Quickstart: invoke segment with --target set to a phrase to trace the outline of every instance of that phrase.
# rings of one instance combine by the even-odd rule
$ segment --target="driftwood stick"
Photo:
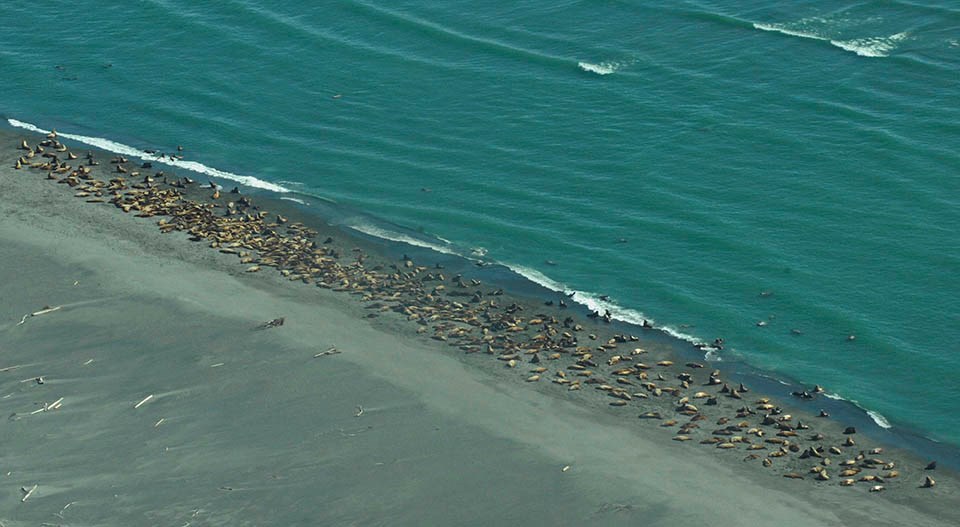
[[[19,323],[17,323],[17,326],[23,325],[28,318],[42,315],[54,312],[60,310],[63,306],[56,306],[54,307],[45,307],[44,309],[24,315]]]
[[[25,492],[25,495],[21,498],[21,503],[25,502],[33,493],[38,487],[37,483],[31,489],[27,490],[27,489],[22,487],[21,490]]]
[[[342,352],[335,347],[336,346],[331,346],[329,349],[323,352],[318,353],[313,356],[314,358],[318,358],[324,356],[333,355],[341,353]]]
[[[38,316],[46,314],[60,310],[63,306],[56,306],[54,307],[46,307],[43,309],[36,312],[31,313],[30,317],[31,316]]]
[[[152,394],[150,394],[139,402],[132,408],[137,409],[152,399],[155,396]]]

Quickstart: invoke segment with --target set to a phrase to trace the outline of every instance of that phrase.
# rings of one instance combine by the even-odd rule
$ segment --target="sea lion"
[[[935,486],[936,484],[935,480],[929,476],[926,476],[924,482],[921,486],[921,488],[931,488]]]
[[[924,470],[932,470],[936,469],[937,465],[937,461],[933,460],[935,461],[932,461],[926,466]]]

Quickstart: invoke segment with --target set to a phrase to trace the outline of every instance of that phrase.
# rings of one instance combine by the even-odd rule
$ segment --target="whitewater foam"
[[[879,426],[885,429],[889,429],[893,427],[886,418],[882,415],[877,412],[870,410],[866,410],[867,415]]]
[[[564,284],[549,277],[540,271],[525,266],[500,262],[514,272],[535,283],[553,291],[560,292],[572,297],[575,301],[585,306],[590,310],[601,313],[610,311],[612,319],[640,326],[647,322],[655,325],[655,321],[639,311],[623,307],[611,301],[602,299],[601,295],[569,288]],[[656,328],[678,339],[686,341],[699,346],[703,346],[708,352],[717,350],[707,349],[704,342],[694,336],[686,334],[671,326],[664,326]],[[718,355],[712,360],[720,360]]]
[[[145,160],[184,169],[218,178],[235,181],[247,186],[285,194],[290,191],[285,187],[250,176],[240,175],[214,168],[195,161],[187,161],[156,154],[151,154],[137,148],[104,138],[57,132],[60,137],[76,141],[120,155],[135,157]],[[45,134],[50,132],[34,125],[14,119],[8,117],[7,122],[12,126],[38,133]]]
[[[806,29],[800,29],[796,27],[813,22],[824,24],[828,21],[815,19],[805,19],[794,23],[786,24],[773,24],[753,23],[752,26],[756,29],[764,31],[781,33],[785,35],[821,41],[828,41],[831,45],[864,57],[887,57],[891,51],[895,49],[899,43],[908,38],[909,34],[905,31],[885,37],[871,37],[852,39],[843,39],[835,38],[836,35],[828,36],[821,33]]]
[[[593,63],[582,61],[578,62],[578,66],[581,70],[599,75],[608,75],[614,73],[622,68],[625,65],[622,63],[605,61],[600,63]]]
[[[886,37],[876,37],[847,40],[830,40],[831,44],[844,50],[853,52],[860,56],[867,57],[887,57],[891,51],[895,49],[897,45],[909,36],[906,32],[902,32]]]
[[[850,403],[862,410],[880,427],[886,429],[892,428],[892,426],[888,420],[880,413],[866,408],[860,404],[855,400],[849,400],[836,393],[830,393],[824,392],[822,396],[835,400],[845,401]]]
[[[753,27],[759,30],[771,32],[776,32],[787,35],[792,36],[817,40],[828,40],[827,38],[812,32],[793,29],[781,24],[772,24],[752,23]]]
[[[397,242],[405,243],[412,246],[431,249],[444,254],[456,255],[460,255],[457,251],[450,247],[417,238],[368,223],[346,222],[344,226],[362,233],[379,238]]]

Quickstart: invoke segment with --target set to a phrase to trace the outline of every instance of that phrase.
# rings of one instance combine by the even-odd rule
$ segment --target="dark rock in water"
[[[936,469],[937,465],[937,461],[931,461],[925,468],[925,470],[932,470]]]
[[[857,433],[855,427],[850,426],[845,429],[843,433],[848,435]]]

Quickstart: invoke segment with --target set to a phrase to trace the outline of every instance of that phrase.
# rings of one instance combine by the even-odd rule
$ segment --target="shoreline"
[[[443,241],[384,221],[362,211],[350,210],[335,202],[270,183],[250,176],[227,172],[189,160],[176,159],[152,150],[141,151],[133,147],[97,137],[67,134],[82,144],[93,149],[108,147],[103,153],[120,154],[155,162],[159,159],[162,165],[155,168],[175,170],[197,176],[198,181],[219,181],[223,189],[242,188],[269,209],[297,217],[311,226],[323,226],[356,243],[363,242],[364,250],[379,257],[384,265],[406,253],[417,254],[419,259],[440,260],[456,265],[458,270],[476,271],[472,264],[484,264],[482,278],[503,286],[518,299],[536,308],[543,298],[561,298],[568,292],[558,290],[504,264],[439,246]],[[960,472],[960,446],[936,440],[909,426],[891,425],[885,416],[876,417],[873,411],[845,398],[824,393],[816,401],[817,409],[802,410],[816,403],[783,396],[794,391],[802,391],[810,388],[781,372],[772,373],[754,366],[740,357],[719,354],[720,359],[714,362],[708,356],[717,352],[694,337],[680,334],[668,327],[656,327],[656,332],[642,332],[683,355],[684,359],[723,366],[725,370],[733,370],[736,382],[742,380],[763,385],[767,392],[779,396],[794,411],[805,411],[811,415],[823,408],[840,415],[847,421],[876,440],[904,448],[918,455],[928,451],[935,453],[942,464]],[[6,124],[4,129],[16,134],[24,130],[28,133],[37,133],[37,126],[13,119],[17,124]],[[642,329],[635,323],[618,317],[614,310],[614,320],[623,332],[638,332]],[[591,300],[585,303],[573,297],[566,301],[583,316],[590,312]],[[359,217],[360,222],[376,231],[389,230],[390,236],[372,234],[356,226]],[[254,181],[254,187],[246,186],[250,179]],[[200,174],[189,169],[200,167]],[[230,178],[225,181],[218,175],[224,175]],[[619,306],[609,305],[616,311]]]
[[[424,348],[432,351],[450,367],[456,369],[450,364],[461,364],[473,375],[482,375],[484,379],[527,397],[534,393],[539,397],[540,404],[561,405],[566,411],[578,415],[578,419],[587,419],[586,414],[600,422],[603,430],[619,437],[626,433],[639,435],[651,450],[666,455],[677,463],[680,456],[690,456],[725,478],[738,465],[746,468],[736,470],[756,480],[761,487],[773,487],[794,493],[800,484],[819,499],[837,499],[864,500],[874,506],[878,503],[917,505],[921,509],[927,508],[940,514],[950,514],[948,504],[949,498],[940,494],[953,491],[946,483],[954,481],[955,476],[947,471],[937,471],[938,486],[934,489],[914,490],[911,486],[923,472],[915,467],[901,469],[901,478],[890,478],[886,484],[889,488],[879,502],[869,502],[876,497],[867,495],[865,483],[858,483],[858,491],[836,488],[836,480],[821,483],[811,481],[793,482],[778,476],[792,469],[797,470],[801,465],[807,468],[810,463],[796,460],[777,466],[773,474],[765,474],[758,464],[745,464],[739,460],[748,453],[745,449],[733,447],[739,456],[732,456],[711,447],[695,445],[697,441],[683,442],[669,441],[672,431],[656,430],[662,428],[637,421],[635,415],[642,409],[648,411],[671,412],[675,402],[668,397],[652,396],[652,390],[643,398],[644,404],[638,402],[641,398],[633,397],[623,406],[629,406],[625,412],[620,412],[620,407],[611,408],[608,403],[626,400],[619,397],[610,398],[609,393],[623,393],[610,390],[595,390],[591,388],[602,384],[589,385],[584,380],[580,385],[582,389],[573,391],[565,390],[559,391],[545,378],[527,383],[516,373],[517,368],[525,372],[533,366],[527,362],[531,355],[519,353],[515,360],[524,359],[514,368],[504,368],[506,360],[496,361],[479,350],[475,353],[458,353],[456,348],[448,345],[446,341],[439,339],[430,342],[429,335],[418,334],[416,325],[412,325],[392,310],[380,310],[381,306],[370,309],[371,302],[364,303],[352,295],[316,287],[307,287],[302,284],[292,284],[274,271],[270,273],[263,272],[245,273],[244,266],[238,265],[234,255],[221,253],[208,248],[194,249],[182,234],[160,235],[156,223],[160,217],[147,219],[136,219],[131,215],[123,214],[110,203],[85,204],[62,188],[66,185],[57,185],[43,181],[43,174],[27,170],[14,171],[10,166],[16,157],[14,137],[26,137],[34,143],[39,139],[33,134],[9,134],[4,131],[1,135],[6,145],[0,152],[0,159],[4,164],[0,171],[0,178],[22,178],[14,183],[20,185],[19,196],[28,196],[37,190],[37,198],[31,202],[9,204],[4,201],[4,206],[16,211],[18,207],[31,206],[38,210],[31,212],[24,212],[21,207],[19,215],[26,216],[55,212],[45,200],[60,203],[71,202],[77,204],[63,206],[63,210],[82,210],[91,217],[103,218],[111,224],[114,217],[123,222],[131,232],[154,232],[148,239],[153,240],[161,239],[166,247],[178,246],[178,255],[194,263],[198,261],[210,265],[211,272],[224,270],[227,275],[247,288],[253,287],[267,294],[278,295],[283,298],[319,298],[333,306],[332,311],[351,314],[352,325],[359,323],[370,326],[381,334],[398,336],[406,348],[421,348],[420,355],[422,359]],[[664,360],[694,360],[688,358],[692,352],[692,345],[685,349],[674,338],[647,332],[639,333],[637,342],[630,339],[628,333],[619,333],[627,337],[624,341],[608,341],[619,332],[629,332],[631,327],[615,322],[608,325],[600,323],[590,323],[582,320],[583,310],[576,310],[572,305],[569,311],[577,316],[584,328],[583,333],[596,333],[597,339],[584,339],[584,344],[591,349],[604,342],[617,345],[609,347],[607,352],[595,350],[594,365],[581,366],[600,371],[609,381],[616,377],[608,372],[615,366],[604,367],[599,359],[611,362],[621,348],[646,347],[646,352],[638,355],[651,364]],[[418,251],[397,247],[377,240],[364,240],[360,237],[341,239],[342,231],[330,246],[341,258],[352,253],[354,247],[359,245],[371,269],[381,268],[386,270],[391,265],[397,266],[396,273],[401,273],[406,268],[427,267],[420,273],[429,274],[430,265],[420,263],[419,258],[427,258]],[[531,318],[555,317],[558,331],[560,315],[566,312],[559,309],[543,307],[534,296],[525,299],[520,295],[506,295],[502,297],[521,305]],[[462,270],[453,266],[455,258],[443,259],[446,264],[443,271],[452,276],[457,272],[462,272],[465,281],[478,278],[483,284],[487,279],[487,273],[495,270],[482,268],[471,268],[469,264],[461,263]],[[741,394],[745,398],[731,401],[726,397],[714,396],[718,401],[717,408],[729,412],[738,405],[748,404],[753,405],[754,399],[760,396],[755,389],[748,394]],[[688,372],[696,382],[691,382],[691,391],[700,389],[706,380],[705,371],[716,365],[722,368],[727,365],[721,362],[705,364],[706,368],[695,368]],[[822,424],[825,435],[835,442],[843,438],[842,429],[845,424],[830,422]],[[669,378],[682,368],[676,368],[671,371],[669,366],[650,368],[651,378],[655,371],[665,375],[662,388],[673,387],[674,381]],[[574,366],[572,353],[575,346],[570,346],[556,364]],[[628,379],[635,393],[642,393],[640,379],[633,379],[640,372],[634,371]],[[710,437],[708,430],[713,426],[704,426],[702,431],[691,429],[691,435],[698,439]],[[418,382],[408,379],[396,381],[408,390],[415,390]],[[550,367],[550,374],[565,370],[571,378],[576,375],[575,370]],[[637,363],[636,359],[623,360],[628,356],[620,354],[620,367]],[[317,236],[319,244],[324,234],[333,236],[338,228],[328,226],[329,230]],[[904,453],[894,452],[901,458],[912,464],[919,462]],[[733,379],[728,372],[723,372],[721,378],[735,388]],[[874,443],[868,438],[862,438],[862,432],[854,437],[864,442],[858,448]],[[413,255],[411,260],[400,259],[396,252],[406,251]],[[597,432],[592,439],[609,445],[609,441],[603,438],[603,433]],[[273,213],[288,214],[271,202],[268,208]],[[781,397],[779,403],[790,409],[797,406]],[[253,201],[260,204],[271,200],[254,194]],[[450,302],[469,303],[470,294],[461,299],[453,298]],[[113,168],[106,162],[108,157],[101,155],[102,164],[99,168]],[[199,183],[186,192],[195,192],[199,196],[207,193],[197,189]],[[65,211],[60,218],[53,218],[60,222],[70,222]],[[814,424],[816,418],[796,416],[803,421]],[[97,228],[110,232],[112,225],[102,225]],[[483,424],[488,429],[496,426],[493,421],[488,421]],[[463,406],[469,407],[471,398],[464,396]],[[449,329],[444,329],[443,337],[452,338]],[[135,247],[126,247],[127,250],[135,250],[136,241],[127,241]],[[297,221],[292,211],[297,207],[291,207],[290,220]],[[287,326],[275,329],[277,333],[288,330]],[[602,456],[595,456],[594,461],[602,464]],[[542,358],[540,364],[551,364],[548,359]],[[830,489],[829,496],[821,496],[826,488]],[[449,279],[444,281],[446,286],[453,289]],[[432,401],[435,405],[444,406],[443,402]],[[803,473],[807,480],[813,479],[808,473]],[[264,314],[263,319],[267,320],[274,317]],[[924,493],[937,497],[932,501]],[[434,328],[433,337],[441,336]],[[587,357],[578,361],[590,361],[592,357]],[[406,267],[406,261],[417,262]],[[743,416],[754,421],[756,416]],[[87,149],[77,148],[78,154]],[[792,453],[782,457],[793,458]],[[550,421],[557,421],[557,417],[553,416]],[[383,253],[378,253],[378,243]],[[222,192],[227,195],[229,187]],[[501,352],[501,357],[510,354]],[[528,334],[534,331],[528,327]],[[713,417],[720,415],[714,411]],[[535,434],[528,429],[527,434]],[[898,515],[892,512],[891,518]],[[772,431],[767,437],[773,437]],[[458,375],[464,373],[458,370]]]

